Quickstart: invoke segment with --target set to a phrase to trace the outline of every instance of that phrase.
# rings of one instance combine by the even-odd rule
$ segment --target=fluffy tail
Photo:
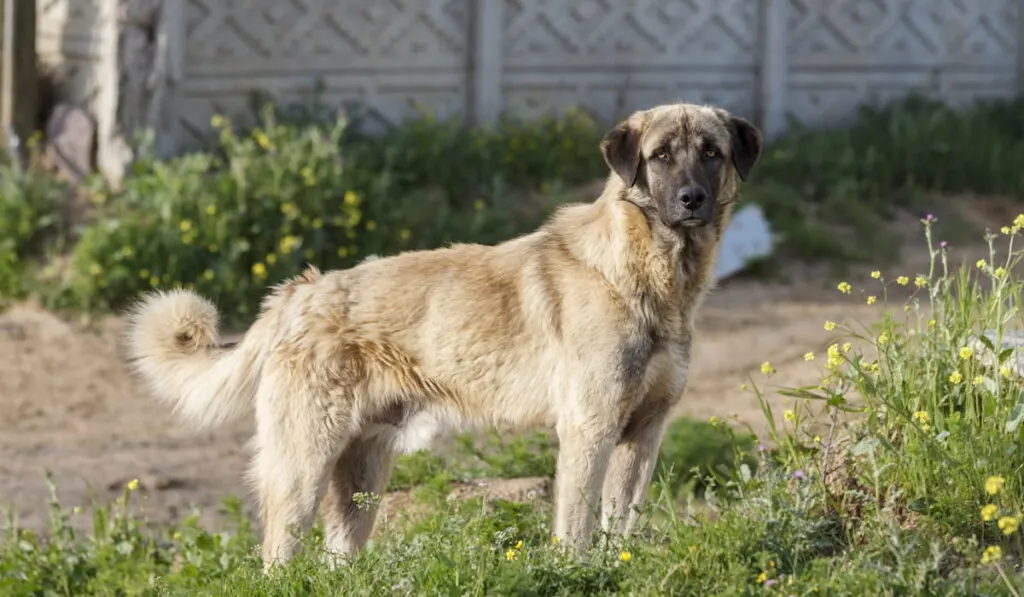
[[[151,391],[163,402],[169,405],[177,415],[199,428],[213,427],[239,418],[251,409],[258,383],[262,360],[257,340],[251,332],[237,346],[227,347],[220,345],[218,329],[218,312],[211,302],[190,291],[175,290],[153,293],[142,299],[131,311],[126,333],[128,356],[134,369],[147,383]]]

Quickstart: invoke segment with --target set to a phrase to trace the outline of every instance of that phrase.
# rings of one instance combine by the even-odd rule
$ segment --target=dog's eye
[[[657,150],[653,155],[654,158],[659,161],[667,161],[669,158],[669,153],[665,150]]]
[[[705,159],[713,159],[719,155],[717,150],[713,148],[705,149],[704,154]]]

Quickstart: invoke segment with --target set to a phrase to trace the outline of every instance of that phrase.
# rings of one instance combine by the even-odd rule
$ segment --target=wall
[[[608,123],[637,108],[677,99],[715,103],[756,120],[770,136],[782,132],[791,120],[815,126],[837,124],[850,117],[860,103],[889,99],[916,89],[961,104],[980,97],[1010,97],[1020,88],[1022,25],[1017,15],[1023,0],[358,0],[283,2],[279,0],[148,0],[158,5],[155,93],[160,104],[149,121],[168,150],[186,149],[208,130],[211,115],[248,109],[248,91],[261,88],[285,99],[302,99],[322,79],[328,101],[358,100],[367,103],[374,126],[388,126],[421,107],[441,117],[461,114],[470,122],[489,122],[504,110],[530,117],[578,103]],[[45,5],[119,4],[128,0],[36,0]],[[53,31],[59,18],[41,10],[40,31]],[[78,45],[70,44],[68,50],[83,54]],[[41,48],[53,39],[40,37]]]

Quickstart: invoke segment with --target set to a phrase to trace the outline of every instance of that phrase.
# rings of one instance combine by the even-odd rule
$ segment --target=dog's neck
[[[646,214],[638,204],[630,199],[631,192],[618,176],[612,175],[608,179],[603,192],[593,205],[593,217],[583,224],[592,229],[581,257],[601,272],[611,284],[620,288],[624,296],[640,295],[650,297],[660,308],[686,313],[688,320],[713,284],[713,272],[719,244],[732,212],[732,201],[720,203],[713,222],[705,226],[684,229],[681,234],[672,230],[658,219],[656,215]],[[730,188],[730,198],[736,189]]]

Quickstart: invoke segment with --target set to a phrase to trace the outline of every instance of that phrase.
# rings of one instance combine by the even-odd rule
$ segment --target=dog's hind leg
[[[326,487],[330,467],[344,444],[343,422],[338,420],[338,412],[325,409],[326,403],[313,394],[305,384],[272,384],[266,379],[257,396],[256,454],[254,458],[252,474],[258,493],[262,517],[263,543],[262,551],[264,572],[276,563],[285,563],[293,557],[299,546],[301,536],[308,532],[315,518],[317,508]]]
[[[391,437],[386,432],[372,437],[360,437],[351,442],[336,461],[332,470],[324,502],[324,511],[326,548],[332,557],[331,565],[338,563],[338,558],[353,556],[361,550],[370,536],[378,513],[378,503],[374,500],[380,498],[388,483],[396,455]]]

